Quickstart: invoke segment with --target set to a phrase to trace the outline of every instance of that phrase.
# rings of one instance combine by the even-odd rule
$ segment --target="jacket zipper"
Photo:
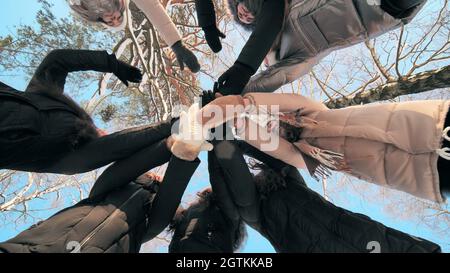
[[[105,225],[110,223],[114,217],[115,218],[118,215],[122,208],[126,205],[144,189],[141,188],[125,201],[119,208],[115,209],[113,213],[98,226],[87,236],[83,240],[80,244],[80,251]]]

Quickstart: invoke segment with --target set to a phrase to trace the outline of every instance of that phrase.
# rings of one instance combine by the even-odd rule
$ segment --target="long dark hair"
[[[227,5],[228,10],[231,15],[232,15],[235,22],[242,26],[245,30],[249,31],[253,31],[255,28],[259,19],[259,15],[262,9],[265,0],[228,0]],[[237,7],[239,3],[240,3],[244,4],[246,8],[250,11],[255,18],[254,22],[250,24],[245,24],[241,22],[238,16]],[[279,1],[283,1],[285,0],[281,0]]]
[[[286,122],[282,121],[279,122],[281,136],[288,141],[292,143],[299,142],[297,141],[301,140],[301,135],[303,131],[303,129],[299,127],[294,126]]]
[[[288,184],[293,185],[292,183],[307,187],[306,183],[296,168],[287,164],[282,168],[280,170],[276,170],[263,163],[258,162],[255,160],[250,160],[249,164],[250,168],[254,170],[259,172],[253,176],[256,187],[262,199],[266,199],[270,196],[275,192],[286,189]]]
[[[285,178],[281,172],[277,172],[268,166],[266,164],[254,161],[251,161],[250,164],[251,169],[259,171],[253,178],[257,189],[262,199],[267,199],[270,194],[279,190],[285,189],[287,185]]]
[[[206,208],[212,209],[213,208],[218,209],[217,200],[215,195],[210,188],[208,188],[197,194],[198,198],[195,202],[191,203],[189,207],[185,209],[181,209],[177,211],[176,215],[169,228],[173,233],[184,223],[191,220],[186,217],[188,211],[193,209]],[[246,239],[247,235],[245,224],[241,218],[234,233],[234,236],[232,244],[233,246],[233,251],[236,251],[241,248],[242,245]],[[223,217],[227,221],[232,221],[226,217],[222,212],[219,217]],[[209,219],[213,221],[215,219]]]
[[[27,92],[33,92],[46,91],[44,92],[40,92],[42,95],[61,102],[65,104],[73,111],[74,111],[78,118],[75,122],[75,126],[68,136],[70,140],[71,146],[72,149],[76,149],[99,137],[96,127],[90,115],[79,105],[71,98],[65,95],[62,87],[55,83],[49,80],[48,83],[43,83],[39,80],[33,79],[32,80],[27,88]]]

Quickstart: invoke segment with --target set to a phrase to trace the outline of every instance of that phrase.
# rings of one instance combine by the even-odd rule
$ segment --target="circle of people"
[[[141,82],[142,76],[140,70],[121,61],[105,51],[62,49],[50,51],[38,68],[24,92],[0,83],[0,169],[72,175],[87,172],[109,165],[93,185],[88,198],[33,226],[0,245],[0,253],[67,253],[76,250],[85,253],[122,253],[139,252],[142,244],[155,238],[169,226],[173,235],[169,247],[169,252],[234,252],[240,249],[246,237],[245,224],[253,227],[269,241],[277,252],[369,252],[369,242],[378,242],[381,252],[441,252],[439,245],[388,227],[367,217],[336,206],[309,188],[298,170],[303,168],[315,179],[327,178],[331,171],[342,172],[368,182],[391,188],[438,203],[445,202],[444,193],[449,190],[450,124],[448,100],[415,101],[356,106],[336,110],[300,95],[272,93],[284,85],[299,79],[331,52],[371,39],[411,22],[427,0],[384,0],[378,5],[365,0],[352,1],[254,0],[227,0],[227,7],[235,22],[252,33],[235,63],[218,79],[213,91],[204,91],[200,104],[195,104],[176,118],[159,123],[109,134],[104,133],[96,127],[91,117],[75,102],[63,93],[68,73],[89,70],[112,73],[126,85]],[[145,14],[174,53],[181,69],[187,66],[194,74],[201,69],[196,57],[185,45],[175,25],[158,0],[131,0]],[[111,28],[124,28],[129,0],[70,0],[71,9],[84,20]],[[219,52],[226,37],[217,27],[214,3],[210,0],[195,0],[198,23],[212,52]],[[197,199],[186,208],[180,206],[181,199],[200,162],[198,156],[201,151],[208,151],[208,168],[211,186],[197,195]],[[148,172],[167,163],[168,167],[163,178]],[[255,75],[264,60],[269,68]],[[230,106],[239,109],[231,113],[224,110]],[[248,132],[252,127],[258,131],[257,137]],[[256,159],[249,164],[243,156]],[[270,148],[269,142],[275,140],[276,145]]]

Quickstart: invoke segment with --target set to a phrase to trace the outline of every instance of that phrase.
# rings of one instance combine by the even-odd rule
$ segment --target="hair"
[[[301,140],[301,135],[303,131],[302,128],[294,126],[286,122],[282,121],[279,122],[280,130],[283,130],[283,138],[292,143],[299,142],[297,141]]]
[[[113,12],[120,11],[121,7],[121,0],[69,0],[69,5],[72,10],[82,18],[90,22],[98,22],[102,18],[103,14]]]
[[[253,31],[255,28],[260,18],[259,17],[261,11],[265,0],[228,0],[227,3],[227,7],[229,12],[231,16],[233,16],[234,21],[241,25],[245,30],[249,31]],[[254,22],[250,24],[246,24],[240,21],[239,16],[238,18],[237,5],[240,3],[244,4],[246,8],[250,11],[255,18]]]
[[[72,132],[70,132],[68,136],[70,145],[70,149],[75,150],[82,146],[99,137],[99,134],[90,115],[79,105],[71,98],[65,95],[62,87],[57,84],[50,81],[44,84],[44,83],[38,80],[32,80],[28,86],[26,90],[29,92],[37,92],[41,90],[46,90],[46,96],[50,97],[64,103],[70,107],[76,114],[78,118],[75,123]]]
[[[285,174],[283,174],[283,171],[277,172],[265,164],[261,163],[256,163],[258,162],[254,161],[250,163],[250,166],[253,170],[257,170],[261,171],[252,177],[254,181],[257,189],[262,199],[267,199],[270,194],[279,190],[285,189],[287,185],[285,178]]]
[[[279,170],[276,170],[263,163],[258,162],[254,159],[249,162],[250,169],[260,171],[255,175],[253,175],[253,179],[255,183],[257,189],[262,199],[266,199],[270,196],[275,192],[286,189],[288,182],[292,185],[295,184],[305,187],[307,186],[303,178],[295,167],[286,164],[286,165]],[[293,169],[297,174],[292,175]]]
[[[191,209],[200,208],[198,207],[208,208],[213,206],[217,206],[217,202],[216,197],[211,188],[208,188],[196,194],[198,196],[197,200],[190,204],[188,208],[184,209],[182,208],[177,211],[174,219],[169,227],[170,231],[174,232],[180,226],[182,222],[189,219],[185,219],[186,212]],[[238,224],[238,228],[236,229],[234,238],[233,243],[233,250],[234,252],[240,249],[247,237],[247,234],[245,224],[241,218]],[[225,216],[223,213],[222,215],[224,218]]]

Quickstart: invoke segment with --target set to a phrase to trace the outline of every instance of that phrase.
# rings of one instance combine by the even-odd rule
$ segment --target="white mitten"
[[[191,161],[195,159],[201,151],[209,151],[213,150],[213,145],[207,142],[206,135],[207,137],[206,129],[203,128],[201,124],[197,119],[197,115],[200,110],[199,104],[195,102],[189,109],[187,113],[183,111],[180,116],[179,134],[172,134],[175,141],[171,149],[172,153],[179,158],[185,160]]]

